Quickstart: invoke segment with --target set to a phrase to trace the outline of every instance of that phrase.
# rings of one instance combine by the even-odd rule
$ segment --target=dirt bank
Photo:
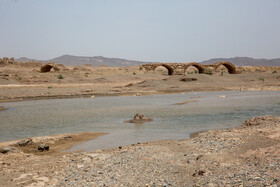
[[[99,96],[127,95],[165,94],[166,93],[178,93],[196,91],[246,90],[280,90],[280,67],[239,67],[240,74],[234,74],[222,73],[218,71],[211,74],[197,74],[191,71],[181,75],[168,76],[165,69],[157,69],[153,72],[138,71],[139,67],[86,67],[78,69],[74,67],[67,67],[67,70],[55,71],[44,73],[39,72],[41,67],[23,67],[19,68],[11,65],[0,68],[0,102],[5,102],[32,99],[62,98]]]
[[[162,141],[137,144],[113,149],[101,150],[93,152],[73,153],[69,153],[62,155],[42,155],[23,152],[19,149],[4,154],[0,154],[0,186],[44,186],[48,185],[57,186],[180,186],[274,186],[280,185],[280,117],[265,116],[251,119],[247,121],[242,125],[236,128],[219,130],[212,130],[198,133],[194,138],[177,141]]]
[[[70,149],[72,146],[82,142],[94,139],[102,135],[107,134],[105,133],[70,133],[68,134],[62,134],[49,136],[35,137],[30,137],[25,139],[6,142],[1,142],[0,145],[0,152],[5,153],[5,149],[3,148],[9,148],[7,149],[9,153],[9,151],[16,152],[28,153],[38,155],[55,155],[64,154],[63,151]],[[42,151],[38,150],[38,146],[42,145],[40,144],[44,144],[49,146],[50,147],[48,151]]]

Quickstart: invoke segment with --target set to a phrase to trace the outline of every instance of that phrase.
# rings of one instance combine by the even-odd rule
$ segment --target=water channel
[[[1,103],[1,106],[6,106],[8,110],[0,112],[0,142],[30,137],[58,134],[80,132],[108,132],[108,134],[91,141],[85,142],[73,147],[72,150],[94,150],[121,146],[135,143],[166,139],[181,139],[188,138],[191,133],[203,130],[234,127],[242,124],[245,120],[256,116],[265,115],[280,115],[280,92],[258,91],[251,92],[229,91],[222,92],[194,92],[182,94],[136,96],[130,96],[85,98],[57,99],[39,100],[5,103]],[[142,124],[135,124],[123,123],[124,120],[131,119],[137,112],[153,118],[154,121]],[[176,103],[181,103],[187,101],[197,101],[186,104],[178,105],[173,105]]]

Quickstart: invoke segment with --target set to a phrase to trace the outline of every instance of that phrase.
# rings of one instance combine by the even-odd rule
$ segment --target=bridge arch
[[[184,73],[185,73],[188,67],[193,66],[198,69],[198,73],[201,74],[205,73],[206,71],[205,67],[202,65],[198,63],[193,62],[195,63],[190,63],[185,65],[184,69]]]
[[[49,72],[53,69],[55,71],[59,71],[60,68],[58,67],[65,67],[62,65],[58,64],[58,65],[53,63],[49,63],[47,64],[46,64],[42,66],[41,67],[40,72],[44,73]]]
[[[54,66],[55,65],[47,64],[41,67],[41,72],[43,73],[48,72],[52,71],[51,70]]]
[[[154,67],[153,71],[154,70],[159,67],[161,67],[161,66],[166,68],[168,71],[168,75],[173,75],[174,73],[174,69],[170,66],[167,64],[165,64],[161,63],[163,64],[158,64]]]
[[[215,67],[215,70],[220,66],[222,65],[226,67],[227,68],[229,73],[232,74],[236,74],[237,73],[236,66],[233,64],[229,62],[217,62],[212,65]]]

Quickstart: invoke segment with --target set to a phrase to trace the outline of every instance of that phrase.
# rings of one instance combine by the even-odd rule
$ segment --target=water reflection
[[[2,105],[10,109],[6,111],[0,112],[0,141],[5,141],[23,138],[30,136],[40,136],[54,134],[81,132],[109,132],[109,134],[101,137],[93,141],[74,147],[74,149],[79,149],[92,150],[101,148],[112,147],[140,142],[150,141],[164,139],[180,139],[188,137],[190,133],[197,131],[209,129],[233,127],[239,125],[246,119],[260,115],[280,115],[280,109],[279,103],[280,99],[280,92],[201,92],[197,93],[193,93],[166,95],[158,95],[134,97],[132,96],[110,97],[96,97],[95,99],[85,98],[41,100],[17,102],[13,103],[3,103]],[[124,120],[131,119],[137,113],[145,114],[145,116],[152,117],[154,121],[139,125],[123,123]],[[178,105],[173,104],[194,100],[199,101]],[[221,95],[226,95],[226,97],[218,97]]]

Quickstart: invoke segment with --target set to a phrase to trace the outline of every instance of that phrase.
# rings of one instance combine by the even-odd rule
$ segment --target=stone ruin
[[[47,63],[42,66],[40,70],[41,74],[42,73],[50,72],[51,70],[58,71],[63,71],[68,70],[65,66],[61,64],[57,64],[50,62],[51,63]]]
[[[14,57],[9,58],[7,57],[2,57],[4,58],[0,59],[0,65],[4,66],[5,65],[10,64],[14,64],[15,62]]]
[[[2,57],[4,58],[0,59],[0,66],[10,66],[8,65],[19,67],[41,67],[42,65],[42,63],[40,62],[35,61],[21,62],[15,61],[14,57],[9,58],[7,57]]]
[[[139,70],[154,71],[158,67],[165,67],[168,71],[168,75],[172,75],[177,74],[177,75],[185,73],[188,68],[192,66],[196,68],[197,68],[199,74],[203,74],[207,72],[208,71],[216,71],[221,65],[225,66],[230,74],[235,74],[237,73],[235,65],[229,62],[217,62],[213,64],[209,65],[205,65],[194,62],[190,63],[154,63],[144,64],[140,65]]]

